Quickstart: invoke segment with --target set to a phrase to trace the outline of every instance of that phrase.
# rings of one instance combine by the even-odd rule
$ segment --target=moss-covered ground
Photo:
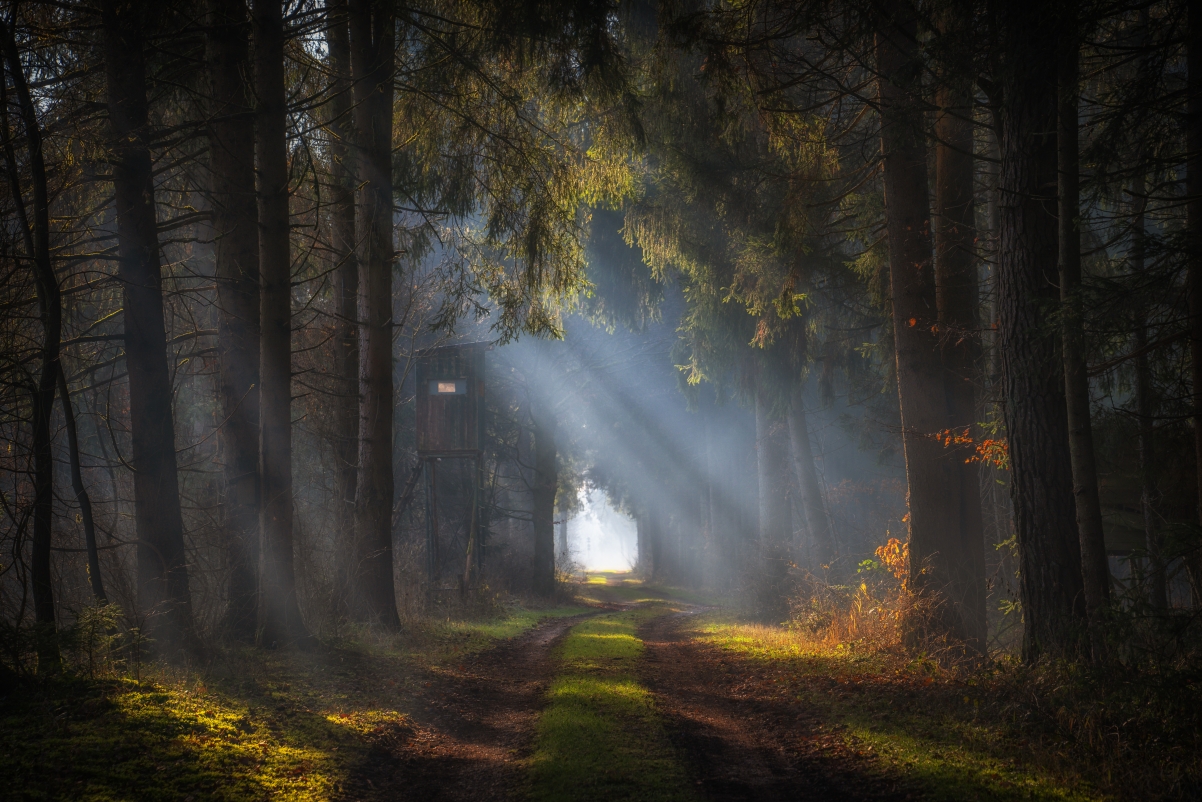
[[[407,737],[409,705],[416,687],[429,672],[529,629],[546,617],[578,614],[581,607],[536,610],[518,609],[481,621],[430,621],[408,627],[402,636],[329,642],[309,652],[274,652],[246,648],[221,651],[212,664],[195,670],[145,668],[140,682],[129,678],[82,679],[69,677],[17,688],[0,702],[0,798],[19,800],[258,800],[270,798],[305,800],[391,798],[391,792],[359,779],[357,768],[369,760],[373,747]]]
[[[638,607],[593,618],[575,626],[559,649],[560,672],[550,688],[547,706],[538,723],[535,750],[530,762],[530,798],[536,802],[638,800],[671,802],[695,799],[687,776],[657,715],[651,695],[638,681],[635,668],[643,652],[643,643],[635,634],[641,622],[670,611],[659,593],[632,583],[594,583],[587,588],[598,590],[602,601],[636,602]]]
[[[1072,735],[1036,720],[1028,709],[1009,704],[1001,696],[1012,696],[1014,690],[988,671],[956,673],[900,655],[816,642],[782,627],[750,624],[716,611],[694,621],[694,638],[739,659],[746,682],[760,698],[780,698],[782,705],[797,701],[852,753],[868,757],[882,771],[904,778],[907,786],[921,789],[921,798],[936,800],[1087,800],[1129,798],[1105,773],[1105,763],[1089,764],[1071,749]],[[1182,798],[1170,788],[1161,787],[1167,798]]]

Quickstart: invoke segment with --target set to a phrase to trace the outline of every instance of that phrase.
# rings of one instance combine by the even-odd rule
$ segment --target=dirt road
[[[753,665],[690,638],[686,632],[690,612],[657,617],[638,632],[646,647],[639,679],[653,692],[672,739],[684,758],[703,798],[714,800],[753,800],[760,802],[811,800],[901,800],[917,798],[845,745],[843,738],[798,703],[782,697],[768,682],[760,682]]]
[[[508,800],[518,796],[523,785],[523,759],[530,749],[535,724],[557,666],[551,655],[557,642],[585,616],[549,620],[529,632],[451,666],[428,672],[417,707],[412,712],[413,729],[399,738],[379,745],[346,785],[344,799],[389,798],[436,802]]]
[[[872,760],[848,749],[842,737],[797,703],[783,698],[755,675],[754,665],[691,639],[687,633],[691,612],[659,616],[638,631],[646,647],[639,671],[640,681],[654,694],[658,710],[701,798],[715,800],[903,800],[918,796],[876,770]],[[530,755],[538,715],[544,706],[547,687],[557,671],[553,648],[583,616],[549,621],[529,633],[467,659],[461,664],[428,673],[409,733],[380,745],[347,785],[345,799],[392,797],[425,800],[520,800],[525,789],[523,759]]]

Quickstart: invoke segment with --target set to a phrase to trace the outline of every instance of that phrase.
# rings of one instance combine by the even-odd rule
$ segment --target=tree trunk
[[[909,499],[911,587],[928,602],[922,619],[913,621],[914,635],[920,642],[929,637],[975,645],[979,636],[975,610],[962,591],[964,551],[961,535],[961,460],[944,449],[940,435],[950,424],[939,334],[936,285],[932,255],[927,164],[922,115],[922,67],[918,52],[916,15],[910,6],[896,9],[876,36],[887,230],[898,387]]]
[[[1076,3],[1063,7],[1065,18],[1061,36],[1058,84],[1058,221],[1060,298],[1062,307],[1065,390],[1075,506],[1085,599],[1095,659],[1100,659],[1103,646],[1100,629],[1102,613],[1109,601],[1109,572],[1105,547],[1091,423],[1091,407],[1081,293],[1081,252],[1078,124],[1079,70],[1079,47]]]
[[[59,396],[61,400],[68,439],[69,459],[73,490],[80,508],[80,516],[84,531],[89,581],[95,600],[100,603],[107,603],[107,598],[100,569],[98,549],[93,511],[89,494],[83,482],[76,420],[66,379],[60,363],[60,368],[57,379]]]
[[[799,386],[794,392],[790,410],[789,431],[798,484],[808,530],[813,541],[818,565],[823,570],[827,570],[835,559],[835,549],[829,518],[826,512],[821,487],[815,465],[801,391]]]
[[[1146,306],[1140,300],[1135,329],[1135,390],[1138,427],[1138,448],[1141,485],[1141,504],[1149,562],[1148,583],[1148,600],[1156,610],[1165,610],[1168,606],[1166,572],[1161,534],[1155,518],[1156,485],[1155,481],[1154,402],[1152,391],[1148,349]],[[1145,270],[1146,244],[1145,213],[1146,203],[1146,181],[1141,173],[1134,179],[1131,193],[1134,210],[1131,233],[1130,272],[1138,277]]]
[[[222,525],[229,573],[228,604],[223,628],[234,640],[253,642],[257,623],[259,548],[259,478],[260,293],[258,211],[255,190],[254,114],[247,77],[250,73],[249,22],[243,0],[211,0],[207,50],[211,94],[209,134],[212,218],[218,313],[219,393],[223,423],[220,429],[223,481]]]
[[[261,641],[266,645],[282,645],[306,641],[308,636],[298,605],[294,571],[291,424],[291,274],[289,224],[289,174],[286,135],[287,117],[284,80],[284,31],[281,0],[254,0],[255,76],[258,100],[256,142],[261,294],[260,406],[261,422],[261,516],[263,567],[260,608]]]
[[[51,564],[51,551],[53,528],[54,472],[51,428],[50,424],[60,368],[62,314],[60,290],[50,257],[49,201],[40,127],[17,49],[14,30],[0,20],[4,28],[4,54],[23,124],[33,192],[33,214],[30,220],[21,191],[17,163],[11,142],[7,113],[7,101],[0,88],[0,100],[5,103],[3,126],[4,146],[14,205],[17,210],[28,257],[32,259],[42,333],[39,376],[32,400],[34,475],[33,539],[31,546],[31,583],[33,591],[39,672],[57,672],[60,668]]]
[[[1186,243],[1188,310],[1188,330],[1190,341],[1191,409],[1195,450],[1197,518],[1202,525],[1202,9],[1196,4],[1189,4],[1187,12],[1187,103],[1185,129],[1187,158],[1186,169]],[[1191,582],[1193,603],[1196,608],[1202,607],[1202,543],[1195,542],[1186,560]]]
[[[536,403],[532,405],[532,412],[535,458],[535,471],[532,496],[532,512],[534,547],[533,578],[533,591],[540,596],[548,596],[554,591],[554,503],[558,480],[556,435],[557,421],[553,415],[542,409],[542,404]]]
[[[332,246],[337,265],[334,275],[334,291],[338,317],[335,344],[335,370],[338,378],[334,417],[336,536],[339,545],[337,571],[340,595],[354,613],[362,614],[363,600],[357,596],[360,584],[356,573],[361,550],[355,538],[355,504],[358,460],[359,366],[357,334],[359,271],[356,255],[354,194],[355,172],[352,162],[352,94],[350,44],[346,0],[327,0],[327,40],[333,79],[329,144],[333,183],[331,190]]]
[[[1057,120],[1057,19],[1032,17],[1027,8],[999,5],[1002,28],[1001,52],[1007,57],[1001,84],[1000,256],[997,287],[1003,399],[1008,434],[1016,533],[1019,550],[1024,627],[1023,656],[1029,662],[1044,654],[1077,655],[1085,616],[1079,540],[1076,522],[1062,357],[1056,336],[1047,323],[1047,312],[1058,304],[1057,142],[1054,136]]]
[[[757,469],[759,512],[759,526],[758,533],[761,547],[784,544],[788,539],[787,497],[784,491],[785,460],[779,439],[773,432],[774,417],[771,413],[771,403],[764,390],[756,389],[755,405]]]
[[[392,269],[394,256],[391,158],[395,22],[390,5],[382,0],[351,0],[349,4],[351,59],[353,73],[359,197],[357,224],[358,243],[359,444],[356,508],[356,535],[364,550],[364,596],[370,616],[390,626],[399,626],[393,577],[392,516],[394,490],[393,459]]]
[[[558,545],[558,552],[562,561],[566,564],[570,556],[568,552],[568,516],[566,512],[561,510],[559,514]]]
[[[148,3],[105,0],[102,11],[111,135],[110,151],[117,217],[118,269],[123,292],[124,342],[129,388],[138,572],[138,602],[147,632],[165,654],[195,645],[175,453],[171,381],[168,368],[160,260],[148,126],[143,27],[152,10]]]
[[[980,410],[976,391],[980,380],[979,290],[974,193],[973,71],[971,63],[963,64],[950,59],[943,65],[936,93],[936,113],[935,274],[939,326],[950,429],[974,433]],[[948,449],[947,457],[953,461],[958,480],[959,514],[959,549],[952,567],[951,597],[961,612],[967,641],[978,651],[984,651],[986,632],[986,581],[980,471],[970,445]],[[948,53],[961,54],[965,43],[972,40],[972,4],[956,1],[948,6],[940,18],[940,33],[948,44]]]

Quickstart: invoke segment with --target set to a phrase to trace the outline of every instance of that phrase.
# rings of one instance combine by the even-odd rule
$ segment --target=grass
[[[635,634],[640,623],[668,609],[659,602],[596,617],[575,626],[560,647],[561,671],[548,692],[548,706],[538,722],[535,751],[530,761],[530,798],[538,802],[557,802],[561,800],[651,800],[666,802],[695,799],[685,773],[656,714],[649,692],[638,683],[634,669],[643,651],[643,643]]]
[[[92,680],[69,677],[23,688],[0,702],[0,772],[5,784],[1,797],[19,800],[260,800],[270,797],[304,801],[345,797],[368,799],[385,795],[358,778],[374,746],[406,737],[410,727],[404,711],[424,673],[526,631],[546,617],[576,615],[583,608],[567,607],[546,610],[511,609],[499,617],[475,621],[427,621],[408,627],[403,635],[340,641],[309,653],[236,649],[225,652],[202,672],[147,668],[140,683],[123,677]]]
[[[848,749],[873,755],[884,770],[902,776],[924,789],[924,798],[939,800],[1104,800],[1075,767],[1054,759],[1054,744],[1006,721],[994,708],[993,687],[986,680],[943,672],[932,664],[878,651],[860,651],[845,644],[830,645],[811,641],[804,634],[779,627],[745,624],[727,615],[709,614],[697,622],[696,638],[750,662],[759,685],[767,693],[795,699],[839,730]]]

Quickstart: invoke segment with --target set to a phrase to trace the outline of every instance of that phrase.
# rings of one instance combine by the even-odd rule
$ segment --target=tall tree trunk
[[[1023,656],[1031,661],[1043,654],[1078,654],[1085,617],[1079,540],[1077,531],[1061,350],[1046,313],[1058,304],[1057,159],[1057,21],[1050,11],[1035,19],[1024,6],[999,5],[1004,66],[1001,83],[1000,259],[997,286],[1003,398],[1008,433],[1016,534],[1019,547],[1024,628]]]
[[[813,541],[818,565],[823,569],[829,568],[835,557],[835,549],[829,518],[825,509],[821,487],[815,465],[809,431],[800,386],[794,390],[789,417],[789,431],[798,484],[808,530]]]
[[[916,13],[909,5],[896,7],[877,33],[876,44],[884,173],[886,220],[898,386],[909,498],[911,578],[914,590],[929,601],[922,619],[912,622],[917,640],[946,638],[969,645],[977,643],[978,634],[975,613],[970,616],[959,590],[964,550],[961,540],[961,476],[958,459],[944,449],[939,434],[951,425],[938,330],[937,292],[932,256],[927,160],[922,115],[922,67],[918,52]]]
[[[535,402],[532,406],[535,466],[532,499],[532,512],[534,547],[533,578],[533,590],[537,595],[548,596],[554,591],[554,504],[558,478],[556,435],[557,422],[553,414],[546,410],[543,404]]]
[[[357,220],[359,284],[359,465],[356,504],[356,534],[364,550],[364,596],[371,616],[388,625],[399,626],[393,577],[392,516],[394,490],[393,467],[393,409],[392,314],[393,308],[392,275],[394,255],[391,157],[395,23],[390,4],[381,0],[349,0],[351,60],[353,70],[359,199]]]
[[[569,558],[568,547],[568,516],[567,512],[561,509],[559,513],[558,544],[558,552],[562,561],[566,563]]]
[[[1195,450],[1197,519],[1202,525],[1202,8],[1196,2],[1187,6],[1187,106],[1185,124],[1186,152],[1186,240],[1188,315],[1188,330],[1190,342],[1191,410]],[[1186,560],[1191,582],[1194,607],[1202,607],[1202,543],[1196,542]]]
[[[773,431],[775,420],[772,414],[771,402],[765,390],[756,388],[755,404],[758,497],[759,505],[759,537],[761,548],[783,545],[788,539],[787,499],[784,482],[786,466],[779,438]]]
[[[1065,390],[1073,487],[1086,607],[1089,618],[1091,645],[1095,659],[1100,659],[1102,647],[1101,616],[1109,600],[1109,572],[1105,547],[1090,412],[1091,406],[1081,292],[1082,269],[1081,256],[1078,120],[1079,79],[1079,46],[1076,2],[1063,6],[1064,21],[1061,34],[1058,82],[1058,211],[1060,300],[1062,307]]]
[[[175,454],[171,381],[168,369],[161,271],[148,126],[143,27],[153,12],[150,4],[136,0],[105,0],[102,9],[111,140],[111,162],[117,215],[118,269],[123,292],[124,342],[129,387],[138,571],[138,600],[141,614],[146,616],[146,631],[155,639],[157,648],[169,653],[181,647],[196,648]]]
[[[209,134],[212,217],[218,312],[219,393],[223,423],[220,429],[223,481],[222,526],[229,574],[228,605],[223,627],[228,635],[242,642],[253,642],[257,623],[260,507],[259,447],[260,443],[260,291],[258,209],[255,190],[255,140],[253,103],[247,78],[251,73],[249,50],[250,25],[243,0],[211,0],[207,52],[211,94]]]
[[[1135,329],[1135,381],[1136,411],[1138,422],[1138,448],[1141,485],[1141,504],[1149,562],[1147,593],[1149,601],[1155,609],[1165,610],[1168,606],[1166,572],[1161,533],[1155,518],[1155,501],[1157,495],[1155,477],[1154,399],[1152,393],[1148,348],[1147,323],[1147,310],[1141,298],[1139,304]],[[1140,276],[1145,269],[1146,247],[1145,211],[1146,207],[1146,182],[1141,172],[1134,180],[1131,192],[1134,208],[1131,233],[1130,270],[1133,276]]]
[[[17,162],[11,142],[4,89],[0,86],[0,101],[5,103],[3,126],[4,147],[14,206],[17,210],[28,258],[32,259],[42,334],[39,375],[32,406],[34,473],[34,528],[31,552],[31,583],[33,592],[39,672],[57,672],[60,668],[51,567],[51,550],[53,529],[54,471],[50,421],[53,409],[60,365],[62,315],[60,290],[50,257],[49,201],[40,127],[20,59],[13,29],[2,21],[4,55],[23,124],[33,192],[33,214],[30,220],[21,191]]]
[[[80,509],[80,516],[84,531],[89,581],[95,600],[99,603],[108,603],[100,568],[99,556],[94,517],[90,497],[83,482],[76,420],[65,375],[60,363],[60,368],[57,379],[59,396],[61,400],[68,439],[69,462],[73,489]]]
[[[353,163],[352,92],[349,26],[346,0],[327,0],[327,43],[333,76],[329,143],[333,184],[331,189],[332,245],[337,265],[334,275],[334,290],[338,315],[335,345],[335,369],[338,379],[334,418],[336,534],[339,543],[337,571],[340,595],[353,612],[362,613],[362,598],[358,597],[359,583],[355,575],[361,551],[355,537],[355,504],[358,460],[359,368],[357,328],[359,277],[356,254],[354,193],[355,173]]]
[[[267,645],[303,642],[308,637],[297,599],[294,570],[291,423],[291,272],[289,226],[288,161],[286,136],[287,118],[284,79],[284,30],[281,0],[254,0],[254,59],[258,106],[256,124],[256,155],[258,170],[258,196],[261,332],[260,369],[260,441],[262,561],[260,624],[262,642]]]
[[[645,508],[635,514],[636,530],[637,567],[639,572],[644,578],[650,578],[651,573],[650,556],[650,531],[648,514]]]
[[[979,418],[977,390],[980,379],[980,311],[974,192],[973,72],[971,62],[965,64],[952,57],[942,67],[936,93],[935,271],[938,316],[950,428],[954,430],[973,430]],[[986,639],[986,605],[985,544],[979,467],[969,446],[948,449],[958,477],[959,515],[958,552],[951,566],[950,595],[964,623],[965,638],[976,651],[984,651]],[[960,56],[972,38],[972,3],[955,2],[946,7],[940,19],[940,34],[948,44],[947,52]]]

